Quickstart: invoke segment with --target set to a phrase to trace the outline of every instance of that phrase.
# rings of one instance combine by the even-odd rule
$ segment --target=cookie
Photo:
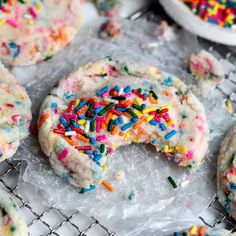
[[[48,59],[72,40],[78,31],[81,19],[81,7],[84,0],[52,0],[48,1],[34,0],[25,1],[14,0],[10,1],[0,1],[1,10],[0,11],[0,60],[11,65],[25,65],[34,64]]]
[[[160,0],[160,2],[170,17],[174,19],[177,23],[189,31],[195,34],[211,41],[229,45],[236,45],[236,19],[235,15],[236,11],[236,5],[235,1],[228,0],[224,1],[219,0],[209,1],[211,0],[201,1],[179,0]]]
[[[217,173],[217,193],[219,200],[221,203],[232,217],[236,219],[236,126],[235,126],[231,128],[222,142],[218,158]]]
[[[201,52],[191,54],[189,60],[189,69],[191,74],[199,81],[199,85],[200,91],[202,95],[207,95],[209,91],[210,91],[216,87],[224,78],[226,73],[224,68],[220,63],[213,55],[208,52],[204,50],[199,51]]]
[[[10,73],[0,64],[0,126],[0,162],[6,159],[11,157],[16,151],[19,145],[21,140],[25,138],[28,134],[28,129],[30,124],[31,118],[31,102],[23,86],[18,83]]]
[[[17,205],[13,200],[8,193],[7,193],[0,188],[0,236],[27,236],[28,234],[27,230],[27,226],[24,220],[19,211],[19,209]]]
[[[172,75],[160,71],[154,67],[121,62],[110,58],[83,66],[73,73],[63,78],[57,87],[52,90],[50,95],[46,97],[41,107],[38,123],[39,133],[39,141],[44,152],[49,158],[50,163],[55,172],[73,185],[89,189],[104,181],[108,169],[112,161],[114,151],[120,146],[129,144],[132,142],[153,144],[159,152],[165,153],[166,157],[181,166],[195,168],[203,162],[208,145],[208,127],[203,106],[182,81]]]

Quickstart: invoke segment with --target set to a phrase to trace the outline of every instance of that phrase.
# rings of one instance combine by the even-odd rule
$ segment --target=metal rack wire
[[[20,171],[25,162],[17,161],[6,161],[0,165],[0,187],[2,187],[8,191],[18,203],[22,212],[26,217],[29,231],[29,235],[36,235],[31,233],[37,231],[37,235],[75,235],[85,236],[94,235],[94,230],[101,233],[104,236],[113,236],[115,233],[106,228],[103,224],[93,217],[89,217],[77,210],[73,212],[64,212],[52,206],[48,208],[43,206],[35,207],[33,203],[25,201],[23,195],[22,197],[18,190],[18,184],[14,184],[19,177]],[[209,223],[209,221],[202,216],[199,217],[206,225],[213,228],[221,224],[226,224],[230,229],[235,230],[236,228],[236,222],[227,214],[219,203],[216,196],[209,204],[209,209],[213,209],[219,216],[213,223]],[[163,11],[157,1],[155,3],[136,12],[129,16],[128,19],[132,20],[136,20],[141,18],[150,21],[159,22],[162,18],[171,21]],[[211,52],[215,50],[224,58],[228,60],[234,60],[236,57],[236,53],[230,48],[221,46],[219,51],[218,44],[213,44],[204,40],[200,40],[204,45],[206,49]],[[236,80],[232,80],[232,75],[236,74],[236,70],[231,71],[217,88],[222,94],[226,102],[229,98],[233,103],[236,108],[236,89],[232,92],[228,93],[223,89],[224,83],[228,82],[235,86],[236,86]],[[48,220],[52,217],[54,221]],[[233,114],[235,116],[235,108]]]

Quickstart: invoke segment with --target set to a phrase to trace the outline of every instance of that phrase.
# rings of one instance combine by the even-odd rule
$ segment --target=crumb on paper
[[[107,20],[106,22],[102,24],[100,28],[99,33],[100,38],[105,39],[115,39],[121,36],[122,33],[121,24],[114,20]]]
[[[124,170],[119,170],[115,173],[114,178],[119,181],[124,181],[125,177],[125,174]]]
[[[191,54],[189,60],[189,64],[188,66],[191,74],[200,82],[200,86],[201,94],[204,95],[206,94],[217,85],[224,79],[225,71],[224,67],[223,67],[217,59],[211,54],[205,50],[201,50],[200,52]]]
[[[96,4],[99,14],[103,16],[110,17],[110,18],[115,16],[119,15],[122,5],[121,1],[119,0],[96,0]]]

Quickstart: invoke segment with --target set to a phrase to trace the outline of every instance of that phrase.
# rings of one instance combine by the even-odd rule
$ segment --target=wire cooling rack
[[[16,184],[20,174],[20,171],[25,164],[25,161],[5,161],[0,164],[0,187],[2,187],[12,195],[20,207],[22,213],[25,217],[28,227],[29,235],[36,236],[40,235],[44,236],[48,235],[67,236],[77,235],[84,236],[92,236],[96,235],[109,236],[115,235],[115,233],[111,231],[95,218],[86,216],[84,214],[77,210],[73,212],[65,212],[53,207],[54,206],[48,207],[43,206],[38,202],[27,202],[21,194],[18,188],[18,184]],[[210,227],[215,227],[222,224],[231,229],[236,231],[236,223],[225,211],[218,201],[216,196],[209,205],[207,211],[207,215],[203,215],[199,217],[203,222],[205,224]],[[158,22],[164,19],[171,22],[171,21],[165,13],[157,1],[156,2],[134,13],[127,18],[131,20],[144,19],[148,21]],[[232,70],[225,78],[217,88],[222,94],[226,102],[232,102],[232,115],[235,115],[236,101],[236,80],[234,80],[232,76],[236,74],[236,70]],[[215,51],[220,54],[222,58],[229,60],[232,62],[236,60],[236,48],[223,46],[221,45],[211,43],[208,41],[200,39],[200,43],[210,52]],[[230,92],[224,89],[224,87],[228,87],[232,88]],[[208,215],[215,215],[214,219],[209,219]]]

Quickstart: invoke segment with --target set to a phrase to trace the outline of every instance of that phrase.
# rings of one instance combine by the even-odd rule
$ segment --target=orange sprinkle
[[[206,228],[204,227],[206,226],[200,226],[198,232],[199,236],[204,236]]]
[[[79,134],[76,135],[77,139],[78,139],[84,142],[88,143],[89,141],[89,139]]]
[[[118,127],[119,126],[115,125],[112,130],[111,133],[113,135],[115,135],[116,134],[118,130]]]
[[[41,127],[45,121],[45,120],[49,118],[50,115],[47,113],[45,114],[43,114],[39,119],[37,124],[39,128],[40,127]]]
[[[103,180],[102,183],[111,193],[112,191],[113,193],[114,189],[107,181]]]
[[[123,112],[123,116],[124,115],[129,118],[131,117],[130,113],[126,112]]]
[[[114,96],[118,96],[118,92],[116,91],[114,91],[113,94]]]
[[[150,103],[154,104],[158,104],[158,101],[154,99],[153,100],[153,96],[150,92],[149,95],[148,95]]]
[[[64,138],[67,142],[69,144],[72,146],[76,146],[77,144],[77,142],[73,140],[69,139],[71,138],[65,137]]]
[[[105,124],[108,125],[111,119],[113,114],[110,112],[108,112],[105,119]]]
[[[100,125],[102,130],[103,129],[107,126],[106,125],[104,121],[103,120]]]
[[[124,132],[122,131],[120,131],[119,134],[119,136],[124,136]]]
[[[147,134],[146,130],[141,127],[139,127],[138,132],[142,134]]]
[[[14,0],[8,0],[8,4],[11,6],[15,5],[14,4]]]
[[[100,105],[105,106],[109,105],[109,102],[104,100],[105,101],[100,102]]]
[[[91,98],[90,101],[96,103],[94,102],[98,102],[98,99],[96,98]]]
[[[125,106],[130,106],[132,103],[132,101],[128,100],[127,99],[124,103]]]
[[[133,127],[135,129],[139,128],[141,124],[142,124],[145,119],[145,118],[143,115],[140,119]]]
[[[3,11],[7,14],[11,14],[12,10],[11,12],[11,9],[6,9]]]
[[[88,108],[87,104],[86,106],[85,104],[81,109],[77,111],[77,114],[81,114],[85,112]]]

